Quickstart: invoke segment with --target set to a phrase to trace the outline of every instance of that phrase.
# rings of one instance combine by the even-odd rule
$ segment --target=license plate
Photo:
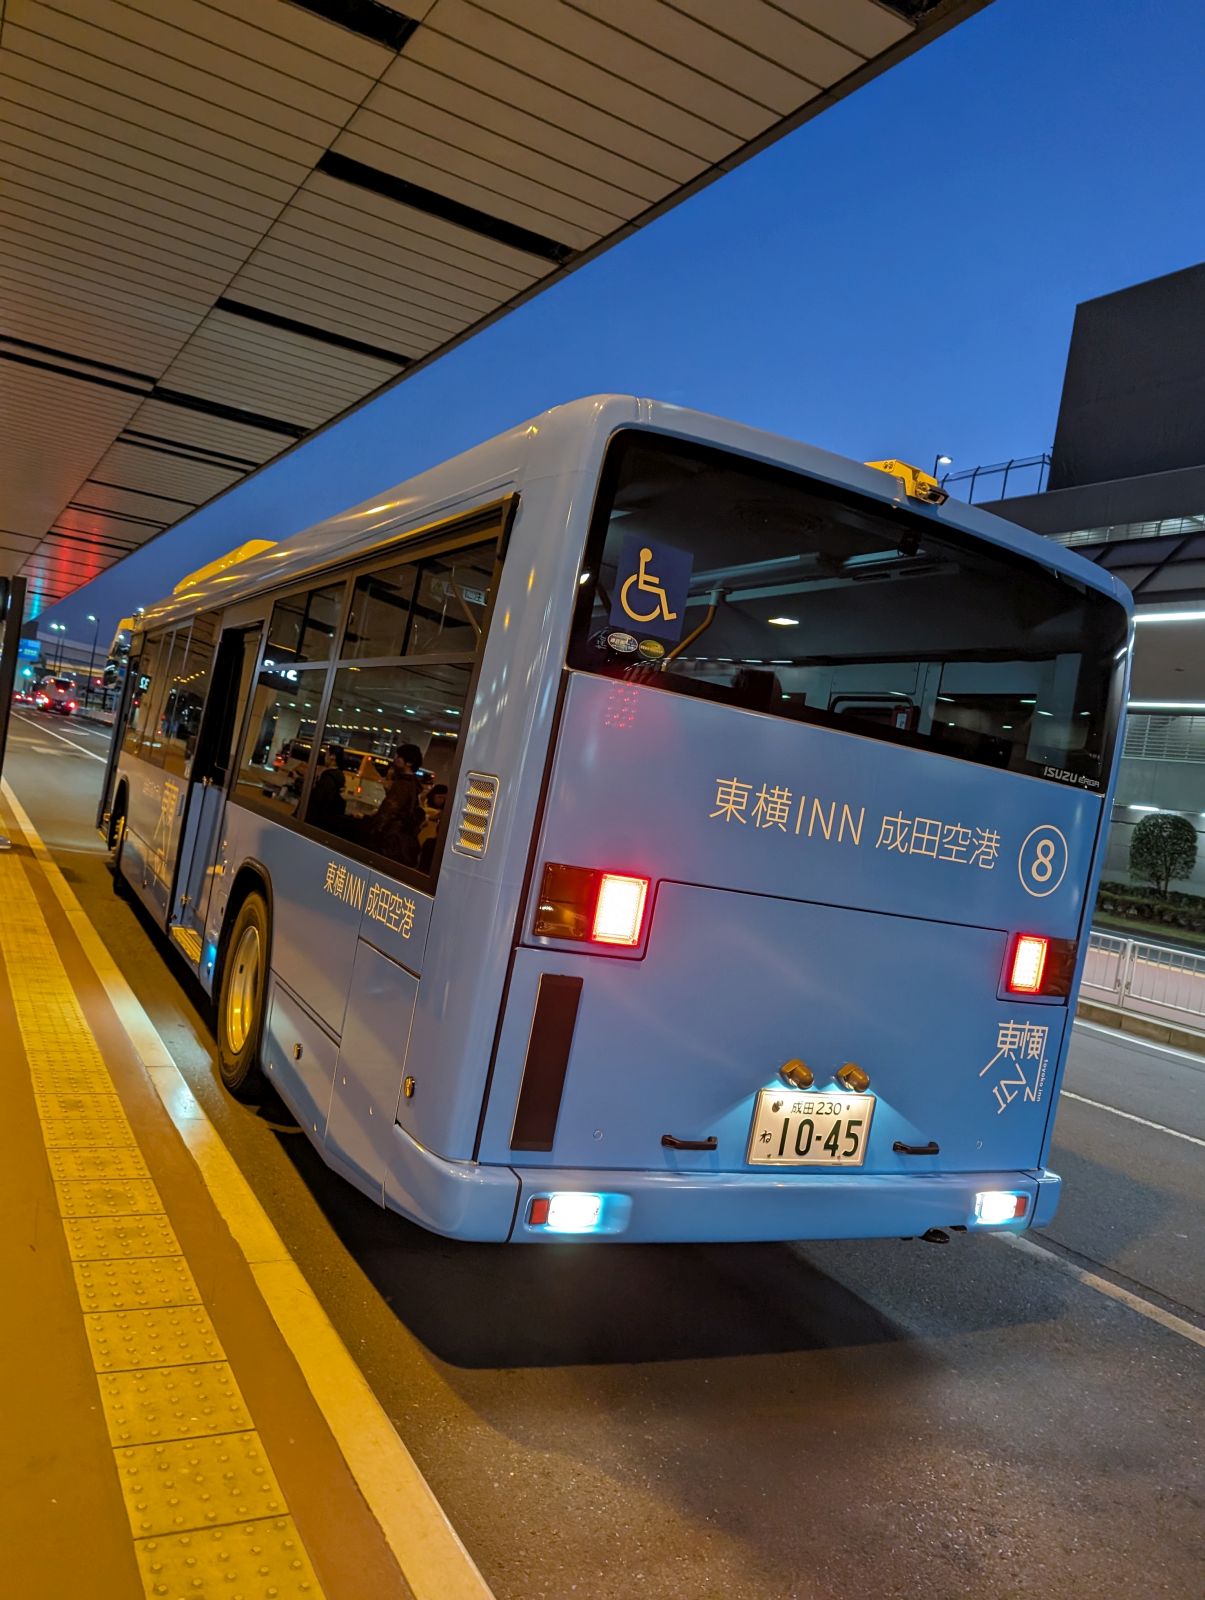
[[[769,1089],[758,1092],[746,1161],[753,1165],[810,1166],[862,1166],[876,1098],[863,1094],[801,1094]]]

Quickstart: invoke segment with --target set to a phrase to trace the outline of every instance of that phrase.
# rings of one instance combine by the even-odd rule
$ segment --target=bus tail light
[[[644,912],[649,886],[649,879],[604,872],[601,876],[591,935],[594,941],[632,947],[639,943],[643,926]]]
[[[645,877],[557,863],[545,863],[533,928],[535,935],[633,948],[641,942],[651,880]]]
[[[1049,950],[1049,939],[1039,936],[1021,935],[1015,941],[1008,985],[1009,990],[1014,993],[1035,994],[1040,993]]]
[[[1012,941],[1001,994],[1065,997],[1069,994],[1075,968],[1077,947],[1075,941],[1055,939],[1040,935],[1018,934]]]

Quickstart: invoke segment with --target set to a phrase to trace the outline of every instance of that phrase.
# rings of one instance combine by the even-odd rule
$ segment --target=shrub
[[[1197,835],[1192,823],[1182,816],[1169,813],[1154,813],[1143,818],[1134,829],[1131,841],[1129,862],[1132,875],[1151,882],[1160,896],[1166,901],[1170,880],[1189,878],[1195,869],[1197,856]]]

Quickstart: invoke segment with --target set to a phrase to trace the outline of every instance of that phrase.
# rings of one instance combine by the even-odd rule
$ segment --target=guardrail
[[[1191,1019],[1188,1025],[1205,1027],[1205,955],[1110,934],[1092,932],[1082,983],[1083,998],[1102,1000],[1123,1010],[1171,1020]]]

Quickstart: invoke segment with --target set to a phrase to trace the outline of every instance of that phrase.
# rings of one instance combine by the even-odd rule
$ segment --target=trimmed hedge
[[[1170,890],[1165,899],[1146,886],[1137,886],[1105,881],[1101,883],[1096,906],[1100,913],[1117,918],[1140,921],[1205,934],[1205,897]]]

